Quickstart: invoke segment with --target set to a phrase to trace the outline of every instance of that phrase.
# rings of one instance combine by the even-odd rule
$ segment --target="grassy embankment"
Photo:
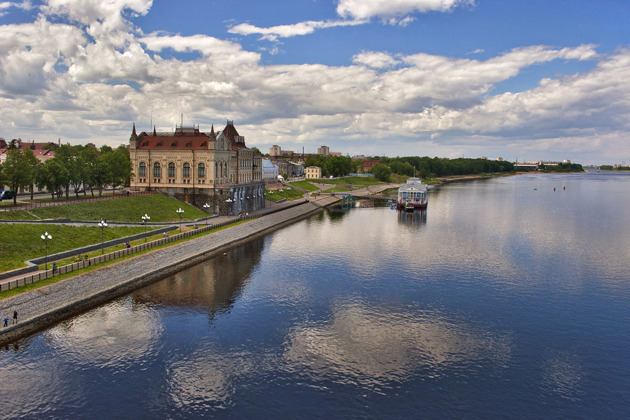
[[[191,206],[169,197],[156,194],[139,197],[130,197],[94,202],[63,205],[33,209],[29,212],[18,211],[14,212],[0,212],[0,219],[11,220],[21,219],[25,220],[67,218],[74,220],[97,221],[104,217],[107,221],[141,223],[141,215],[148,214],[151,222],[179,222],[176,210],[181,207],[184,211],[182,221],[188,221],[207,216],[207,214]],[[48,253],[51,254],[102,242],[101,229],[96,226],[88,226],[9,224],[2,224],[0,228],[0,272],[25,267],[24,260],[45,256],[45,243],[40,237],[46,230],[53,238],[48,244]],[[144,232],[144,226],[130,227],[115,227],[111,225],[102,232],[105,241]]]
[[[291,182],[290,184],[307,191],[317,191],[319,188],[307,181],[294,181],[296,182]]]
[[[298,199],[303,197],[303,193],[299,190],[292,188],[287,187],[277,190],[269,190],[265,189],[265,198],[274,201],[279,201],[285,199],[289,201]]]
[[[241,224],[246,223],[255,219],[237,221],[232,224],[226,226],[222,226],[202,233],[196,236],[192,236],[174,241],[167,244],[164,244],[129,255],[98,264],[89,266],[79,270],[76,270],[70,273],[59,275],[30,284],[6,291],[0,292],[0,300],[12,296],[48,285],[70,277],[72,277],[113,264],[151,252],[210,234],[214,233],[221,230]],[[74,262],[72,258],[58,262],[60,266]],[[114,251],[120,249],[121,245],[113,247],[107,248],[105,253]],[[88,255],[89,257],[98,255],[101,251],[96,251]],[[156,237],[152,237],[148,238],[149,242],[162,236],[157,234]],[[132,246],[138,244],[144,240],[139,240],[131,243]]]
[[[159,194],[142,196],[128,197],[92,202],[68,204],[49,207],[39,207],[29,211],[35,218],[42,219],[68,218],[72,220],[83,221],[97,221],[103,218],[108,221],[118,222],[141,223],[143,214],[149,214],[151,222],[174,222],[180,220],[176,211],[180,207],[184,210],[182,221],[192,220],[209,216],[201,210],[172,198]],[[0,213],[0,219],[10,218],[12,212]]]
[[[383,184],[383,182],[379,181],[372,177],[344,177],[332,179],[326,178],[319,179],[312,181],[318,184],[335,185],[334,187],[322,190],[322,193],[343,192],[351,191],[355,189],[364,188],[371,185]]]
[[[45,256],[45,244],[41,237],[44,232],[48,232],[53,237],[48,243],[48,255],[101,242],[101,229],[96,226],[73,226],[61,225],[18,224],[14,225],[4,225],[0,226],[0,266],[0,272],[26,267],[25,260]],[[145,232],[144,227],[108,227],[102,232],[105,241]]]
[[[378,180],[373,177],[344,177],[342,178],[328,179],[326,178],[314,180],[315,183],[322,184],[345,185],[351,185],[355,188],[361,188],[372,185],[378,185],[384,183]]]

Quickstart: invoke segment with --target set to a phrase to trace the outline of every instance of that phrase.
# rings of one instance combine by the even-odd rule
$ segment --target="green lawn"
[[[294,185],[307,191],[314,191],[318,190],[318,188],[309,182],[307,181],[296,181],[289,184]]]
[[[41,239],[41,235],[47,232],[53,237],[48,243],[48,253],[51,254],[101,242],[101,229],[96,226],[92,227],[57,225],[13,224],[2,224],[0,230],[0,272],[6,271],[26,266],[23,261],[45,255],[45,242]],[[145,231],[144,227],[109,227],[105,228],[103,237],[105,241],[140,233]]]
[[[255,219],[249,220],[241,220],[231,224],[206,231],[198,236],[192,236],[180,239],[170,243],[164,244],[115,259],[99,264],[92,265],[88,267],[68,273],[56,276],[30,284],[6,291],[0,292],[0,300],[12,296],[50,284],[54,283],[67,278],[71,277],[109,265],[159,249],[174,245],[222,230],[248,222]],[[60,261],[58,265],[68,264],[74,262],[73,258]],[[108,248],[105,252],[110,252],[122,247],[122,245]],[[101,251],[96,251],[88,254],[90,257],[98,255]],[[162,237],[161,234],[147,239],[150,241]],[[134,245],[144,241],[145,240],[141,239],[130,243]]]
[[[18,211],[14,211],[0,212],[0,220],[38,220],[34,216],[26,211],[22,210],[16,210]]]
[[[187,221],[209,216],[201,210],[172,198],[159,194],[155,194],[137,197],[129,197],[93,202],[70,204],[48,207],[42,207],[31,210],[32,213],[41,219],[67,218],[79,221],[97,221],[104,217],[107,221],[124,222],[142,222],[141,218],[145,213],[149,215],[151,222],[175,222],[180,220],[176,211],[180,207],[185,211],[182,215],[182,220]],[[0,219],[9,220],[15,220],[20,219],[24,216],[23,211],[20,215],[16,212],[0,212]],[[30,215],[27,219],[33,219]]]
[[[344,178],[333,179],[329,179],[325,178],[316,180],[316,183],[325,184],[332,184],[337,185],[344,184],[353,184],[354,187],[361,188],[366,186],[373,185],[383,184],[382,182],[377,180],[373,177],[342,177]]]
[[[283,199],[292,200],[298,199],[303,197],[303,193],[297,189],[293,189],[283,188],[282,191],[278,190],[265,190],[265,198],[274,201],[278,201]]]

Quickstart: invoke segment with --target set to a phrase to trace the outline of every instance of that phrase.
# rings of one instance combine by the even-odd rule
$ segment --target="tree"
[[[41,164],[30,148],[26,148],[23,153],[24,159],[25,164],[29,166],[30,174],[30,197],[32,201],[34,197],[34,193],[35,175],[37,170],[37,166]]]
[[[67,171],[66,182],[63,186],[65,190],[66,199],[69,199],[69,191],[71,182],[75,180],[74,169],[77,153],[74,147],[69,144],[64,144],[59,147],[55,153],[55,157],[50,160],[55,160],[61,164]]]
[[[372,169],[372,171],[377,179],[384,182],[389,182],[391,174],[391,170],[389,166],[382,164],[376,164]]]
[[[84,178],[83,182],[84,186],[84,197],[88,188],[90,189],[92,197],[94,197],[94,193],[93,189],[95,185],[101,185],[104,181],[99,177],[97,173],[100,154],[99,150],[95,147],[88,145],[81,150],[79,154],[79,159],[83,166],[84,174]]]
[[[45,162],[43,165],[39,166],[36,175],[36,182],[39,188],[45,188],[50,192],[53,199],[55,198],[55,194],[60,195],[61,193],[61,189],[67,184],[69,177],[68,171],[61,163],[61,162],[53,158]]]
[[[336,177],[342,176],[346,175],[351,172],[352,166],[350,158],[341,156],[329,156],[326,162],[327,173]]]
[[[10,149],[7,153],[7,158],[4,164],[4,175],[5,181],[10,188],[14,193],[14,204],[17,204],[17,193],[20,188],[25,188],[31,184],[33,175],[33,171],[31,167],[28,163],[24,154],[18,149]]]
[[[115,188],[120,185],[125,185],[131,176],[132,172],[132,166],[128,151],[123,145],[115,150],[108,153],[104,153],[102,156],[102,160],[105,168],[105,181],[110,184],[115,192]]]

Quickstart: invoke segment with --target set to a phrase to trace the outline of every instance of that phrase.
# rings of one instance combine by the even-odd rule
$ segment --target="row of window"
[[[158,162],[153,163],[153,177],[162,177],[162,165]],[[145,162],[140,162],[138,166],[138,177],[145,177],[147,173],[147,166]],[[176,168],[175,163],[172,162],[168,164],[167,170],[169,178],[175,178],[176,174]],[[182,166],[182,174],[183,178],[190,178],[190,164],[185,162]],[[205,178],[205,164],[200,162],[197,166],[198,172],[198,178]]]

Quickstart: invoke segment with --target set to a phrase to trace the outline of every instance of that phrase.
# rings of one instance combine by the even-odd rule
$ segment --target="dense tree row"
[[[557,165],[542,165],[541,169],[545,171],[554,172],[583,172],[584,170],[581,164],[569,163],[561,163]]]
[[[322,170],[322,177],[332,176],[337,177],[344,176],[357,170],[357,163],[352,161],[350,157],[344,156],[333,156],[309,155],[305,161],[305,166],[319,166]]]
[[[433,178],[443,176],[487,173],[510,172],[514,171],[514,166],[512,162],[481,159],[467,159],[463,158],[453,159],[445,159],[414,156],[416,157],[397,157],[393,158],[383,157],[370,158],[382,162],[374,166],[371,171],[378,180],[389,181],[391,175],[396,174],[407,176],[417,176],[423,178]],[[306,158],[305,166],[317,166],[322,168],[322,176],[343,176],[357,171],[357,167],[361,165],[361,161],[352,161],[349,157],[339,156],[326,156],[311,155]]]
[[[125,184],[133,172],[128,150],[123,146],[113,149],[108,146],[103,146],[100,150],[93,146],[74,146],[67,144],[55,148],[55,156],[43,162],[39,161],[27,145],[18,148],[16,142],[10,143],[6,161],[0,167],[0,185],[6,185],[13,191],[17,191],[21,188],[30,188],[32,198],[34,187],[45,188],[53,198],[64,195],[69,198],[71,188],[78,197],[81,190],[86,196],[88,188],[93,196],[96,189],[101,196],[103,185],[110,185],[114,188]]]
[[[485,173],[510,172],[514,171],[514,166],[511,162],[482,159],[468,159],[464,158],[452,159],[445,159],[413,156],[415,157],[398,157],[392,158],[384,157],[378,158],[382,163],[375,166],[372,171],[379,180],[387,181],[392,173],[407,176],[417,176],[423,178],[433,178],[442,176],[457,175],[467,175]]]
[[[613,167],[613,165],[601,165],[600,168],[602,170],[608,170],[613,171],[611,170],[622,171],[630,171],[630,166],[621,166]]]

